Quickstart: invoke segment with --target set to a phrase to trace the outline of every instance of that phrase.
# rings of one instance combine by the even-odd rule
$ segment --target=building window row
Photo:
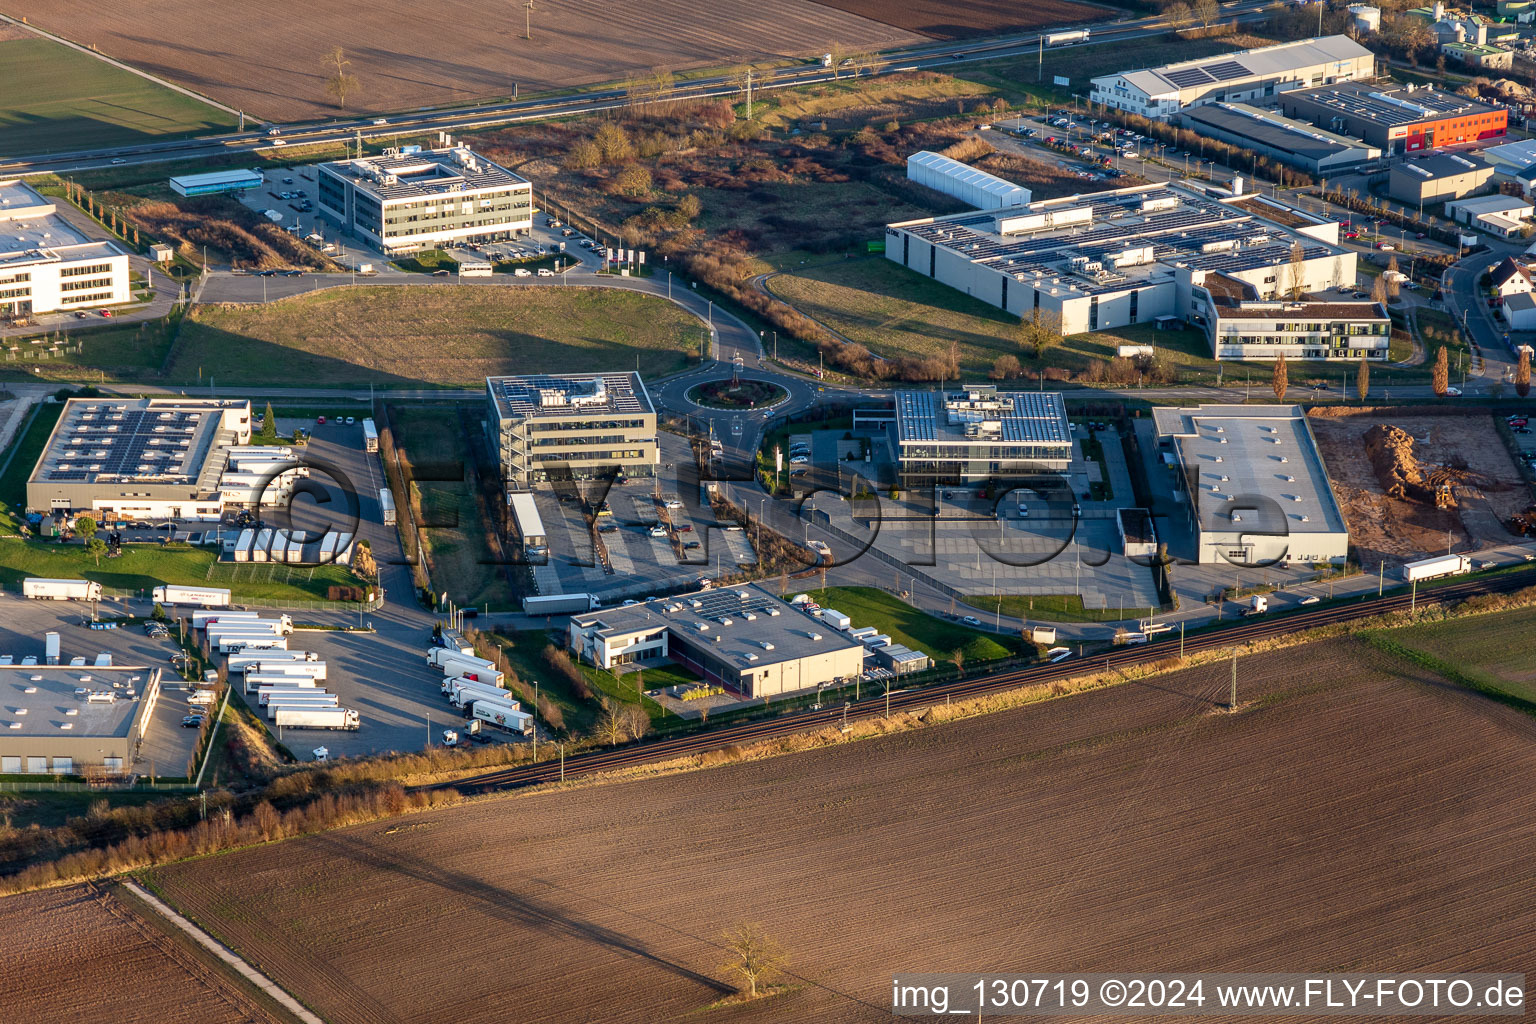
[[[85,304],[99,302],[107,302],[113,300],[113,293],[109,289],[108,291],[98,292],[88,294],[72,296],[67,299],[60,299],[65,302]]]
[[[70,277],[106,274],[111,272],[113,266],[109,263],[69,266],[61,268],[60,277]]]
[[[94,288],[110,287],[110,277],[106,280],[94,279],[62,282],[60,286],[61,292],[71,292]]]
[[[4,278],[0,278],[0,284],[11,284],[28,282],[32,279],[30,272],[20,272]]]

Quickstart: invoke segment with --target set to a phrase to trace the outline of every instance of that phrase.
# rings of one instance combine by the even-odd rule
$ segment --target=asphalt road
[[[37,154],[0,164],[0,174],[25,174],[81,170],[123,164],[153,163],[271,149],[277,140],[286,146],[338,143],[433,131],[458,131],[618,109],[630,103],[622,86],[588,92],[568,91],[536,100],[467,106],[454,109],[391,115],[377,125],[372,117],[282,126],[280,140],[268,134],[269,129],[53,154]],[[929,44],[881,52],[862,74],[877,75],[950,67],[954,64],[1036,54],[1040,44],[1039,33],[1021,36]],[[794,66],[762,72],[754,81],[754,91],[804,86],[847,76],[853,72],[815,65]],[[1168,25],[1158,16],[1092,27],[1092,45],[1107,45],[1162,34]],[[671,96],[679,101],[739,95],[743,88],[730,76],[693,79],[679,85]],[[1262,19],[1283,5],[1272,0],[1240,0],[1222,5],[1222,20],[1248,22]]]

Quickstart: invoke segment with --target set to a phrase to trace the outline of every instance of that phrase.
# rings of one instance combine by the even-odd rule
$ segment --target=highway
[[[278,127],[280,139],[269,135],[272,128],[93,150],[31,156],[0,163],[0,174],[16,175],[84,170],[122,164],[140,164],[199,159],[282,147],[343,143],[360,138],[372,140],[439,131],[456,132],[622,108],[631,102],[624,88],[606,87],[591,91],[572,90],[537,99],[395,114],[378,118],[372,116]],[[858,74],[867,76],[952,67],[957,64],[1036,54],[1042,38],[1038,34],[923,45],[877,53],[870,65],[859,70],[825,68],[817,62],[755,72],[753,92],[814,84]],[[1084,45],[1099,46],[1157,35],[1167,31],[1167,22],[1158,16],[1091,26],[1091,41]],[[723,75],[682,81],[667,96],[673,100],[693,100],[740,95],[744,87],[735,75]],[[1222,21],[1259,21],[1284,5],[1273,0],[1241,0],[1221,5]]]
[[[1084,674],[1093,670],[1135,667],[1177,656],[1180,649],[1189,654],[1221,649],[1327,625],[1355,621],[1420,605],[1440,604],[1483,594],[1509,593],[1536,584],[1536,568],[1526,568],[1490,578],[1443,585],[1415,598],[1412,591],[1395,592],[1359,601],[1329,604],[1287,615],[1254,618],[1232,626],[1184,638],[1171,634],[1154,643],[1121,647],[1083,661],[1076,659],[975,676],[922,689],[896,691],[858,703],[793,713],[771,719],[715,729],[666,740],[636,743],[551,761],[500,770],[430,787],[472,793],[525,787],[600,773],[832,726],[846,720],[870,719],[893,712],[929,707],[941,700],[968,699]]]

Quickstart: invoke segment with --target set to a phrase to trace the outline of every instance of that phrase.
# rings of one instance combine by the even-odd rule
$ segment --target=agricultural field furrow
[[[0,1020],[60,1024],[88,1019],[151,1024],[276,1024],[276,1019],[235,988],[234,983],[146,924],[113,895],[88,884],[15,896],[0,900],[0,934],[5,934],[5,954],[0,963]]]
[[[1448,685],[1430,670],[1351,639],[1240,659],[1240,714],[1225,712],[1230,665],[1220,663],[1020,710],[783,758],[729,763],[697,772],[489,802],[421,816],[407,832],[377,824],[156,870],[154,879],[181,908],[250,955],[330,1021],[371,1021],[381,1003],[400,1021],[508,1019],[639,1021],[676,1018],[717,1002],[727,991],[721,930],[760,921],[792,954],[788,992],[729,1011],[733,1019],[847,1021],[885,1019],[891,970],[1266,970],[1523,969],[1536,921],[1529,899],[1536,799],[1524,781],[1536,767],[1536,723],[1512,709]]]

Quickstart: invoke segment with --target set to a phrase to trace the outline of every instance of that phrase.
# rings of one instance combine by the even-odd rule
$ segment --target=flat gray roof
[[[1007,443],[1070,444],[1070,427],[1061,394],[1056,392],[997,392],[992,387],[973,387],[940,393],[929,391],[902,391],[895,393],[899,442],[941,441],[948,443]],[[996,435],[967,436],[966,425],[992,421],[999,426]]]
[[[122,251],[108,241],[93,241],[60,215],[53,200],[40,194],[19,179],[0,180],[0,266],[8,268],[28,264],[99,259],[121,255]]]
[[[426,198],[458,192],[528,184],[528,179],[508,170],[465,147],[453,147],[408,154],[373,156],[360,159],[330,162],[321,165],[323,169],[350,180],[356,187],[384,201]]]
[[[1143,70],[1117,73],[1129,82],[1149,93],[1161,94],[1168,91],[1219,85],[1235,85],[1250,81],[1281,76],[1317,66],[1344,62],[1371,56],[1371,52],[1346,36],[1333,35],[1324,37],[1286,42],[1264,47],[1183,61]]]
[[[1343,153],[1357,151],[1364,154],[1373,149],[1364,143],[1345,139],[1268,111],[1261,111],[1238,104],[1212,103],[1190,107],[1180,111],[1179,117],[1185,121],[1207,126],[1251,139],[1273,149],[1314,160],[1321,160]]]
[[[1396,89],[1385,89],[1376,85],[1360,83],[1344,83],[1287,93],[1283,98],[1306,100],[1337,113],[1360,118],[1378,125],[1393,127],[1480,112],[1491,112],[1498,109],[1485,102],[1427,86],[1422,88],[1409,86]]]
[[[1152,411],[1159,436],[1171,438],[1190,485],[1195,488],[1201,530],[1214,532],[1287,533],[1342,533],[1348,531],[1302,408],[1295,405],[1236,406],[1206,405],[1192,408],[1158,407]],[[1246,496],[1271,499],[1279,511],[1256,509],[1242,501]],[[1232,517],[1235,511],[1244,517],[1235,524]]]
[[[571,617],[579,626],[600,625],[602,635],[620,636],[664,626],[690,644],[705,647],[742,668],[793,661],[813,655],[863,646],[838,630],[752,583],[700,591],[624,607],[604,609]],[[864,624],[853,622],[854,629]]]
[[[1405,160],[1392,166],[1393,171],[1403,173],[1411,180],[1416,178],[1425,181],[1456,177],[1475,171],[1492,170],[1492,165],[1472,153],[1436,153]]]
[[[584,418],[612,414],[652,414],[654,410],[643,383],[637,372],[487,377],[487,387],[501,418],[521,419],[551,417]]]
[[[140,666],[84,667],[28,666],[24,667],[0,667],[0,746],[8,739],[45,737],[56,738],[108,737],[126,738],[143,707],[143,696],[156,669]],[[89,693],[114,695],[112,700],[88,700]],[[129,699],[125,694],[131,686],[137,695]]]

